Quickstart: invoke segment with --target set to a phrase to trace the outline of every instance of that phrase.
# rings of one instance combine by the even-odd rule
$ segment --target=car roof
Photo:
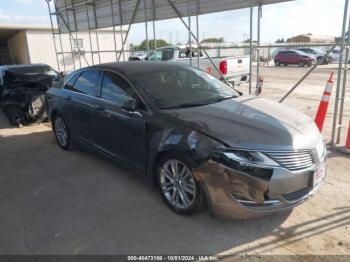
[[[119,72],[120,73],[130,75],[136,75],[142,73],[142,74],[151,73],[162,70],[175,70],[187,68],[190,66],[180,63],[173,62],[143,61],[128,61],[126,62],[116,62],[101,64],[89,67],[90,68],[102,69],[106,69]]]

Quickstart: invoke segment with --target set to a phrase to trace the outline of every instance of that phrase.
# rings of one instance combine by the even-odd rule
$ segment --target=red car
[[[300,67],[304,67],[305,65],[310,66],[314,63],[315,63],[315,58],[309,56],[305,53],[301,51],[297,50],[289,50],[287,51],[281,51],[275,56],[274,61],[274,62],[276,66],[280,66],[282,64],[286,66],[291,64],[293,65],[297,65]]]

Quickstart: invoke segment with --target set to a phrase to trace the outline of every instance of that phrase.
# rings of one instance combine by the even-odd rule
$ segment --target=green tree
[[[147,50],[147,40],[143,40],[141,44],[137,46],[135,44],[134,49],[137,50]],[[157,48],[158,48],[170,45],[164,40],[162,39],[158,39],[156,40]],[[154,40],[150,40],[148,41],[149,43],[149,47],[150,49],[154,49]]]
[[[285,42],[284,38],[280,38],[282,39],[278,39],[274,42],[277,43],[285,43]]]
[[[224,38],[222,37],[220,38],[207,38],[202,40],[201,43],[222,43],[224,42]]]

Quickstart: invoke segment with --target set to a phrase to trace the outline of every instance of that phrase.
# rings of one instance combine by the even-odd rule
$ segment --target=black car
[[[205,72],[183,64],[160,62],[142,62],[136,63],[132,62],[114,63],[93,66],[76,71],[67,76],[67,80],[60,88],[50,88],[46,94],[54,133],[59,146],[64,149],[69,149],[72,144],[89,147],[137,168],[159,186],[161,196],[171,209],[181,214],[190,214],[207,202],[212,215],[239,218],[255,217],[287,210],[307,200],[319,187],[325,173],[325,147],[321,136],[313,120],[298,112],[281,104],[256,97],[242,96],[235,90]]]
[[[14,65],[0,66],[0,105],[12,125],[20,125],[37,121],[45,121],[47,117],[45,95],[46,91],[56,82],[60,81],[61,77],[59,73],[49,66],[44,64],[32,64],[30,65]]]

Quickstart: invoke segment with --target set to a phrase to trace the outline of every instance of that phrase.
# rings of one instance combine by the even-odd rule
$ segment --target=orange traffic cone
[[[327,112],[333,86],[333,82],[332,77],[333,79],[333,73],[331,73],[330,77],[327,82],[323,95],[321,99],[317,113],[315,120],[315,122],[320,131],[321,132],[322,132],[323,126]]]
[[[346,142],[345,147],[347,150],[350,150],[350,122],[349,120],[349,124],[347,138]]]

